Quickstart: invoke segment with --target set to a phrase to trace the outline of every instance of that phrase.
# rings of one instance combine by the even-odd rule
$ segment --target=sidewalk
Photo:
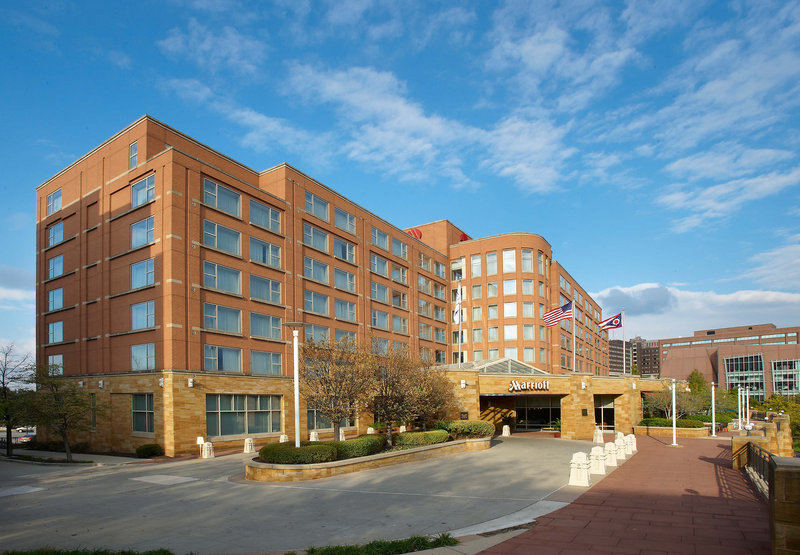
[[[731,469],[730,439],[726,437],[715,439],[679,439],[679,447],[670,446],[671,438],[637,437],[638,453],[564,508],[537,519],[535,527],[481,552],[492,555],[518,554],[617,553],[643,554],[680,553],[710,555],[761,554],[770,552],[768,510],[766,504],[741,472]]]

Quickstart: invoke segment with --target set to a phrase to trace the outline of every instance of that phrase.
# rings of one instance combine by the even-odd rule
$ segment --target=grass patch
[[[414,536],[405,539],[388,541],[378,540],[362,545],[351,545],[320,547],[311,547],[306,551],[307,555],[396,555],[441,547],[456,545],[460,542],[447,533],[443,533],[433,538],[421,536]]]
[[[793,450],[796,452],[800,452],[800,438],[794,438],[793,441]]]

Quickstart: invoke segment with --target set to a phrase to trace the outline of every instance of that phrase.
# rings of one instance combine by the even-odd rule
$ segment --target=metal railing
[[[769,487],[769,465],[772,454],[768,451],[755,444],[752,442],[747,442],[747,466],[751,468],[758,477]]]

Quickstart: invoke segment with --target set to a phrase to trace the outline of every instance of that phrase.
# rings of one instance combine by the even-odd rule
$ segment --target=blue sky
[[[783,1],[491,2],[399,2],[367,0],[245,2],[210,0],[123,3],[56,0],[47,2],[7,1],[0,8],[0,50],[4,66],[0,108],[4,131],[0,137],[5,173],[0,185],[6,210],[0,229],[5,240],[0,268],[0,341],[32,349],[34,332],[35,187],[146,112],[258,171],[286,161],[400,227],[448,218],[474,237],[517,231],[539,232],[552,244],[554,255],[601,304],[607,316],[626,308],[626,334],[653,338],[689,335],[696,329],[772,322],[780,326],[800,324],[800,3]]]

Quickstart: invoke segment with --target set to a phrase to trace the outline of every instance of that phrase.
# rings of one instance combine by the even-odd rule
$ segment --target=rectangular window
[[[329,329],[328,327],[310,324],[305,326],[305,341],[327,341],[329,338]]]
[[[239,373],[242,371],[241,360],[241,349],[210,345],[204,345],[204,370],[208,371],[235,372]]]
[[[434,270],[433,270],[435,275],[442,278],[445,278],[445,264],[444,264],[440,262],[434,262],[433,265]]]
[[[523,327],[523,340],[535,340],[535,326],[530,324],[525,324]]]
[[[205,302],[204,307],[204,328],[211,330],[216,330],[234,333],[241,333],[241,310]]]
[[[63,241],[63,222],[59,222],[47,228],[48,240],[48,247],[55,245]]]
[[[326,222],[329,222],[329,203],[321,198],[306,190],[305,195],[305,211]]]
[[[487,319],[491,320],[493,319],[497,319],[498,317],[498,305],[488,305],[487,308]]]
[[[532,318],[535,316],[535,312],[534,303],[530,302],[522,302],[523,309],[522,314],[523,317],[528,317]]]
[[[279,304],[281,303],[281,286],[280,282],[263,277],[250,274],[250,295],[252,298]]]
[[[154,401],[152,392],[145,394],[131,394],[132,418],[132,432],[154,433]]]
[[[503,280],[503,295],[516,295],[516,280]]]
[[[498,341],[499,337],[499,329],[497,326],[487,327],[487,337],[488,341],[493,342],[494,342]]]
[[[135,141],[129,144],[129,169],[132,169],[136,167],[138,163],[138,145],[137,141]]]
[[[210,437],[265,433],[277,433],[281,431],[281,396],[275,395],[248,395],[214,394],[206,396],[206,434]]]
[[[389,329],[388,318],[388,313],[377,309],[372,309],[371,314],[371,323],[372,327],[383,329]]]
[[[407,293],[400,291],[392,290],[392,305],[399,308],[407,309]]]
[[[522,294],[525,295],[533,295],[534,293],[533,280],[522,280]]]
[[[277,245],[251,237],[250,236],[249,247],[249,252],[250,260],[256,262],[275,268],[281,269],[281,248]]]
[[[48,311],[56,310],[63,307],[63,288],[59,288],[48,291]]]
[[[483,332],[482,334],[483,329],[481,328],[473,328],[472,333],[472,342],[475,343],[482,343],[483,339]]]
[[[388,234],[372,226],[371,236],[371,240],[372,244],[384,250],[388,250],[389,247],[388,242]]]
[[[131,345],[131,370],[137,371],[146,370],[151,370],[155,369],[155,347],[154,343],[149,343],[147,344]]]
[[[419,314],[425,316],[430,317],[432,312],[432,305],[430,302],[423,299],[418,299],[418,309]]]
[[[355,276],[354,274],[338,268],[334,268],[334,286],[337,288],[353,292],[355,291]]]
[[[396,256],[405,260],[407,260],[407,244],[404,242],[396,238],[392,238],[392,253]]]
[[[309,430],[331,430],[333,426],[329,418],[323,415],[313,408],[309,408],[307,411],[307,424]],[[341,420],[340,425],[341,428],[355,426],[355,420],[351,418],[346,418]]]
[[[431,263],[432,261],[430,257],[420,252],[418,256],[418,266],[423,269],[427,271],[431,271]]]
[[[328,233],[304,222],[304,237],[303,242],[307,245],[327,253],[328,251]]]
[[[481,277],[481,255],[471,255],[471,277]]]
[[[497,274],[497,252],[490,252],[486,254],[486,267],[487,265],[486,274],[488,276]]]
[[[237,270],[207,261],[204,261],[204,286],[236,294],[241,294],[241,272]]]
[[[431,280],[428,278],[420,274],[418,277],[418,290],[422,292],[431,295]]]
[[[306,277],[322,283],[328,284],[329,280],[328,273],[329,269],[328,265],[309,257],[304,257],[304,276]]]
[[[151,201],[154,199],[154,175],[152,174],[132,184],[131,189],[131,207],[134,208]]]
[[[48,259],[48,278],[53,278],[59,276],[63,274],[63,255],[59,255],[52,258]]]
[[[407,284],[407,268],[403,267],[396,264],[392,264],[392,280],[398,283]]]
[[[408,319],[397,315],[392,315],[392,331],[394,332],[406,334],[408,333]]]
[[[434,305],[434,309],[433,318],[439,321],[446,322],[446,309],[440,306]]]
[[[336,318],[354,322],[356,321],[356,307],[355,303],[339,299],[334,299],[334,307],[335,309],[334,314]]]
[[[503,273],[512,273],[516,271],[516,250],[502,250],[503,266]]]
[[[523,353],[524,361],[527,362],[535,362],[535,349],[530,347],[525,347]]]
[[[538,273],[540,274],[544,274],[544,259],[543,254],[542,252],[538,252],[537,256],[538,266]]]
[[[383,276],[388,278],[388,264],[386,260],[370,252],[370,270],[375,273]]]
[[[473,361],[476,362],[481,362],[483,359],[483,351],[481,350],[474,350],[473,353]]]
[[[240,255],[240,233],[234,230],[223,226],[209,220],[204,220],[204,235],[203,244],[215,248],[234,255]]]
[[[273,316],[251,312],[250,315],[250,335],[254,337],[281,340],[281,317]]]
[[[460,281],[463,277],[463,262],[461,260],[457,261],[451,262],[451,281]]]
[[[63,375],[63,354],[57,354],[53,355],[48,355],[48,371],[53,375]]]
[[[382,284],[373,281],[371,284],[371,298],[383,302],[388,303],[388,287]]]
[[[518,332],[517,325],[504,325],[504,340],[508,341],[511,340],[516,340]]]
[[[533,272],[533,254],[531,250],[524,250],[524,248],[521,252],[521,256],[522,272]]]
[[[277,233],[281,232],[280,215],[280,211],[274,208],[251,199],[249,205],[249,215],[250,223]]]
[[[439,283],[433,282],[433,296],[441,300],[445,300],[445,286]]]
[[[542,298],[545,294],[544,282],[540,282],[542,281],[538,282],[538,288],[539,296],[542,296]]]
[[[151,216],[131,225],[131,248],[135,248],[139,246],[145,245],[154,241],[154,217]]]
[[[250,375],[272,375],[281,376],[281,360],[282,358],[280,353],[251,350],[251,356]]]
[[[130,305],[131,317],[131,329],[133,330],[147,328],[151,328],[155,326],[154,319],[154,301],[148,301]]]
[[[516,360],[517,358],[517,348],[515,347],[505,347],[504,350],[504,357],[507,358]]]
[[[445,343],[446,341],[446,332],[444,329],[438,328],[434,328],[434,339],[435,341]]]
[[[356,342],[356,336],[355,332],[344,330],[335,329],[335,341],[337,342],[341,341]]]
[[[499,349],[489,349],[488,354],[488,359],[491,360],[495,360],[499,359]]]
[[[61,209],[62,205],[62,191],[63,190],[59,189],[54,192],[46,196],[46,214],[48,216]]]
[[[495,282],[491,282],[487,283],[487,298],[496,297],[498,294],[498,290],[497,283]]]
[[[328,301],[328,296],[323,294],[308,290],[304,290],[304,311],[311,312],[327,316],[329,314]]]
[[[473,306],[472,309],[472,321],[475,322],[481,322],[482,320],[482,306]]]
[[[431,340],[431,333],[432,327],[428,324],[423,322],[419,322],[419,339]]]
[[[540,341],[545,341],[545,333],[546,327],[540,325],[539,328],[539,337]]]
[[[336,207],[335,210],[335,226],[352,234],[356,234],[356,223],[354,215],[340,208]]]
[[[515,317],[517,316],[517,303],[512,302],[508,303],[504,303],[504,318]]]
[[[48,324],[48,343],[58,343],[63,341],[63,321],[58,321],[56,322],[52,322]]]
[[[539,351],[539,362],[542,363],[546,363],[546,352],[545,348],[540,348]]]
[[[341,259],[354,264],[355,262],[355,245],[354,245],[335,236],[333,241],[334,247],[333,253],[334,257]]]
[[[154,258],[150,258],[140,262],[134,263],[130,265],[130,288],[134,289],[154,284]]]
[[[476,299],[480,299],[482,296],[482,287],[479,283],[478,285],[472,285],[471,292],[471,297],[473,300]]]

